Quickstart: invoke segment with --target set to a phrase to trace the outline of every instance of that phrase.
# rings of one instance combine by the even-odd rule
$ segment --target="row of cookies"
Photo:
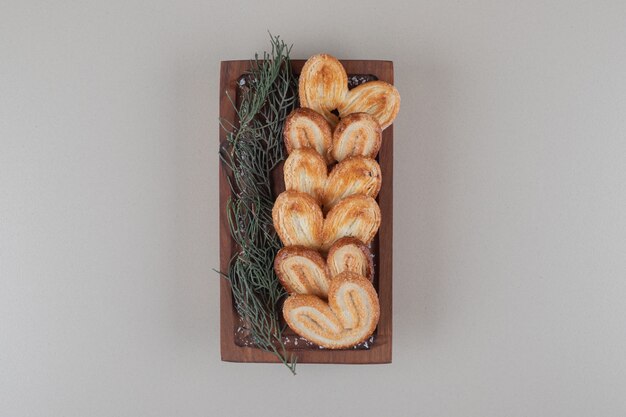
[[[296,333],[317,344],[329,348],[344,348],[356,345],[372,334],[378,321],[380,308],[376,292],[372,284],[373,270],[372,257],[368,247],[378,230],[381,220],[380,210],[375,200],[382,183],[381,169],[375,159],[381,145],[382,130],[391,124],[399,109],[399,95],[394,87],[382,81],[371,81],[348,91],[346,72],[339,61],[328,55],[316,55],[307,61],[300,76],[299,89],[301,107],[288,115],[284,130],[285,146],[289,155],[283,167],[286,191],[277,196],[272,214],[275,228],[284,246],[275,258],[275,270],[278,278],[289,294],[283,306],[285,321]]]

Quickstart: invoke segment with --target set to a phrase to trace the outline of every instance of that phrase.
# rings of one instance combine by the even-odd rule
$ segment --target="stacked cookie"
[[[272,214],[274,226],[284,246],[276,256],[274,267],[279,280],[290,295],[284,303],[283,312],[287,324],[299,335],[321,346],[334,349],[351,347],[368,338],[376,328],[380,313],[378,297],[372,283],[374,270],[369,245],[380,227],[381,215],[376,199],[381,186],[381,170],[375,159],[381,145],[382,130],[391,124],[399,109],[400,99],[398,92],[392,85],[381,81],[370,81],[348,91],[346,71],[338,60],[327,54],[312,56],[305,64],[300,75],[299,92],[301,107],[290,114],[285,122],[284,141],[289,155],[283,167],[286,190],[276,198]]]

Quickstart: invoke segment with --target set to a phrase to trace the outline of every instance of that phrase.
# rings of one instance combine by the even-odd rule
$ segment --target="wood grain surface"
[[[382,173],[382,186],[377,199],[381,210],[382,222],[373,246],[375,269],[375,279],[374,284],[379,296],[381,313],[373,344],[367,349],[330,350],[313,348],[295,350],[299,363],[375,364],[376,363],[390,363],[392,359],[392,276],[393,186],[393,125],[383,131],[383,139],[378,159]],[[275,356],[256,348],[239,346],[235,342],[235,335],[238,319],[228,281],[222,277],[220,287],[220,320],[221,356],[223,361],[242,362],[279,362]],[[221,63],[220,89],[220,117],[234,122],[235,114],[228,96],[235,98],[237,92],[236,81],[250,66],[250,60],[226,61]],[[220,163],[219,174],[220,206],[220,269],[227,272],[230,259],[237,248],[231,238],[226,213],[226,206],[230,193],[226,172]],[[379,79],[393,84],[393,63],[389,61],[349,60],[341,60],[348,74],[373,74]],[[305,61],[300,59],[292,61],[294,72],[299,73]],[[226,141],[226,134],[220,127],[219,134],[219,143]]]

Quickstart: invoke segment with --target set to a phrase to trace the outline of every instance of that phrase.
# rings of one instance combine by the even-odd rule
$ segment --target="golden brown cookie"
[[[324,259],[317,251],[300,246],[290,246],[282,248],[277,254],[274,263],[274,269],[279,280],[288,293],[293,294],[309,294],[318,296],[323,298],[327,298],[330,281],[330,277],[328,271],[328,267]]]
[[[345,159],[333,168],[326,182],[322,200],[323,205],[326,212],[334,207],[338,202],[351,195],[360,194],[376,198],[381,187],[382,178],[380,166],[374,159],[357,156]]]
[[[354,237],[360,240],[366,244],[369,244],[377,232],[381,222],[381,215],[379,206],[373,198],[362,195],[353,195],[342,200],[329,211],[324,222],[323,231],[323,239],[322,250],[328,250],[339,239],[345,237]]]
[[[323,238],[323,229],[324,221],[322,211],[315,199],[307,194],[294,191],[285,191],[278,196],[274,204],[272,216],[275,229],[284,246],[291,246],[299,245],[315,249],[321,246]]]
[[[331,278],[345,271],[353,272],[365,277],[373,281],[374,268],[372,256],[369,248],[358,239],[350,237],[338,239],[331,247],[327,256],[327,264]]]
[[[400,108],[400,96],[396,88],[392,85],[383,81],[370,81],[356,87],[349,91],[345,99],[341,103],[338,108],[341,119],[353,113],[365,112],[373,116],[378,122],[383,130],[392,124]]]
[[[283,305],[283,315],[290,328],[299,335],[316,344],[331,349],[338,349],[351,347],[367,339],[374,331],[378,323],[380,315],[380,307],[378,297],[372,285],[366,278],[351,272],[344,272],[332,279],[329,289],[328,304],[317,296],[296,294],[288,297]]]
[[[327,166],[324,160],[314,149],[307,148],[293,150],[286,160],[283,167],[284,181],[286,190],[298,191],[309,194],[319,202],[321,202],[327,178]]]
[[[333,160],[331,152],[332,146],[332,130],[330,125],[322,115],[311,109],[307,108],[298,108],[291,112],[286,118],[283,132],[284,142],[288,154],[292,153],[294,149],[311,148],[315,150],[323,157],[327,164],[331,163]]]
[[[335,160],[339,162],[350,156],[359,156],[375,158],[381,146],[382,138],[382,130],[377,120],[372,116],[367,113],[354,113],[348,115],[340,120],[333,133],[332,153]]]
[[[346,71],[340,62],[335,58],[327,54],[319,54],[311,57],[307,60],[302,69],[299,80],[299,95],[301,107],[311,108],[325,117],[333,128],[338,122],[338,117],[331,113],[334,110],[343,102],[348,92]]]

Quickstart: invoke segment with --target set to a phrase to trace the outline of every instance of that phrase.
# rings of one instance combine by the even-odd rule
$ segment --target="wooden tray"
[[[382,145],[378,157],[382,175],[382,186],[377,200],[381,210],[382,223],[371,248],[374,255],[375,273],[374,285],[378,293],[380,304],[380,320],[372,343],[365,348],[357,349],[333,350],[321,349],[317,347],[307,347],[294,350],[300,363],[372,364],[377,363],[390,363],[392,359],[392,278],[393,164],[393,125],[383,131]],[[222,278],[220,285],[220,319],[221,357],[223,361],[242,362],[279,362],[275,356],[257,348],[237,345],[235,336],[238,325],[238,315],[234,307],[230,286],[227,280]],[[235,120],[235,113],[226,94],[236,98],[237,90],[237,80],[250,68],[250,61],[221,61],[220,94],[220,117],[232,122]],[[231,237],[226,212],[226,203],[231,195],[226,172],[220,162],[219,182],[220,190],[220,269],[226,272],[236,247]],[[372,75],[381,80],[393,84],[393,63],[389,61],[349,60],[341,60],[343,65],[349,75]],[[305,61],[300,59],[292,61],[294,73],[299,74]],[[220,143],[226,140],[226,134],[220,127],[219,138]]]

